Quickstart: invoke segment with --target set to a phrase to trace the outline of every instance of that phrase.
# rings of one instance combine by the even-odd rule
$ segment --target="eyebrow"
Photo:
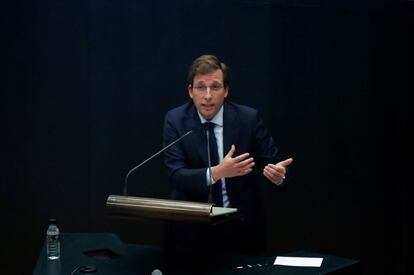
[[[221,83],[221,82],[217,80],[212,80],[214,81],[210,84],[213,85],[218,84],[223,85],[223,83]],[[199,85],[201,84],[206,85],[205,81],[201,80],[197,82],[193,85]]]

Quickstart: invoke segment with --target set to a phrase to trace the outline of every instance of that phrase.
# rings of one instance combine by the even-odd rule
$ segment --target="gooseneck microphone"
[[[206,130],[207,148],[208,167],[208,168],[210,180],[209,178],[209,187],[208,202],[211,203],[212,201],[212,187],[213,185],[211,181],[212,177],[211,159],[210,148],[210,139],[209,132],[210,131]]]
[[[158,155],[172,146],[178,142],[186,136],[192,133],[193,131],[194,130],[190,130],[169,144],[165,147],[160,150],[148,158],[131,169],[126,175],[123,190],[123,195],[126,196],[127,194],[127,190],[128,178],[131,173],[149,161]]]

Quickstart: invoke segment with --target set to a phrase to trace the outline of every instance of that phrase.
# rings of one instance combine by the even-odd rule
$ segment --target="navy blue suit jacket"
[[[236,147],[235,156],[248,152],[254,158],[255,164],[253,172],[243,176],[231,178],[226,178],[226,187],[231,207],[238,208],[240,213],[244,216],[244,222],[247,227],[260,225],[264,216],[259,198],[259,191],[255,176],[262,176],[263,167],[269,163],[275,163],[279,160],[277,156],[277,150],[272,137],[259,116],[258,111],[252,108],[230,102],[226,100],[224,104],[223,121],[223,157],[227,154],[233,143]],[[194,131],[178,143],[165,151],[164,160],[170,181],[173,186],[172,199],[203,202],[207,202],[208,190],[206,183],[206,170],[208,166],[207,157],[207,148],[205,134],[194,104],[190,102],[171,110],[166,114],[164,126],[164,145],[167,145],[190,130]]]

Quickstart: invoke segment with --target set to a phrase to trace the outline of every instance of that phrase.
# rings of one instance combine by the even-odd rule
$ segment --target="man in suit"
[[[164,128],[164,144],[168,144],[192,129],[193,133],[165,151],[164,160],[173,189],[172,198],[179,200],[206,202],[210,199],[218,206],[237,208],[243,219],[216,226],[204,226],[176,225],[178,242],[195,247],[226,249],[246,253],[258,253],[264,250],[265,222],[256,177],[259,173],[276,186],[281,186],[285,177],[287,166],[294,162],[291,158],[281,161],[277,157],[277,149],[269,132],[255,109],[228,101],[229,87],[229,71],[227,66],[212,55],[203,55],[194,60],[190,67],[188,75],[188,93],[191,101],[171,110],[166,114]],[[207,152],[206,134],[209,134],[210,156]]]

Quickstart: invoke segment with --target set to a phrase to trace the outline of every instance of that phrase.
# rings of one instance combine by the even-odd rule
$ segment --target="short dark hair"
[[[222,70],[223,76],[223,83],[225,88],[227,88],[229,84],[230,80],[229,71],[229,67],[223,63],[214,55],[207,54],[198,57],[194,60],[190,66],[188,73],[187,80],[189,85],[193,85],[194,77],[198,74],[204,75],[209,74],[213,72],[218,69]]]

